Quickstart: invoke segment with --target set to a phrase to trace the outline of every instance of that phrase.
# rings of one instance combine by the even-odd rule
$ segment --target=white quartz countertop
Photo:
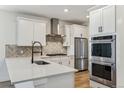
[[[16,83],[25,81],[29,80],[33,80],[34,79],[48,77],[52,76],[66,73],[75,72],[76,70],[72,68],[62,65],[52,62],[42,59],[38,59],[37,57],[37,60],[43,60],[51,64],[45,65],[40,65],[34,64],[36,63],[31,64],[31,59],[30,57],[26,58],[28,57],[23,57],[21,58],[7,58],[5,59],[7,66],[11,82],[12,83]]]

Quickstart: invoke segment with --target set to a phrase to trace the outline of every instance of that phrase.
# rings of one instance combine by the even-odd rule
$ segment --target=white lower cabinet
[[[74,67],[74,56],[69,56],[69,67],[75,68]]]
[[[70,56],[66,57],[62,57],[61,59],[62,65],[68,66],[74,68],[74,57]]]
[[[34,88],[34,86],[33,81],[25,81],[27,82],[23,82],[15,84],[14,83],[15,88]]]
[[[43,78],[35,80],[34,79],[34,84],[35,88],[74,88],[74,73],[66,73],[68,74],[63,74],[59,75],[51,76],[47,78]]]
[[[48,60],[50,60],[48,61],[54,62],[58,64],[59,64],[70,67],[74,68],[74,57],[66,56],[56,56],[54,57],[48,57],[43,59]]]
[[[69,66],[69,61],[68,57],[60,57],[61,64],[67,66]]]
[[[48,88],[74,88],[74,72],[70,73],[72,72],[68,73],[63,73],[65,74],[56,75],[52,77],[52,76],[48,78],[47,87]]]
[[[70,72],[68,73],[61,74],[50,76],[46,77],[48,78],[43,78],[35,79],[31,81],[27,81],[14,84],[16,88],[74,88],[74,72]]]

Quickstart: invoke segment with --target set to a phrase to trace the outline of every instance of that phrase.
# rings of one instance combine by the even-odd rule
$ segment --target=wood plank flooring
[[[75,73],[75,88],[90,88],[90,86],[89,79],[90,81],[89,76],[89,72],[87,71],[81,71],[83,72],[79,72]]]

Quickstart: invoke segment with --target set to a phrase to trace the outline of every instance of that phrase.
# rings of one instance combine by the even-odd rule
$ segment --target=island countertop
[[[11,83],[15,84],[14,83],[24,82],[23,81],[31,80],[39,78],[43,78],[52,76],[61,74],[73,72],[77,71],[76,69],[72,68],[62,65],[52,62],[51,62],[47,60],[41,59],[36,59],[39,60],[43,60],[51,64],[45,65],[40,65],[34,64],[36,63],[31,64],[31,58],[29,57],[21,57],[19,58],[7,58],[5,59],[7,66],[9,74],[9,75],[11,82]]]

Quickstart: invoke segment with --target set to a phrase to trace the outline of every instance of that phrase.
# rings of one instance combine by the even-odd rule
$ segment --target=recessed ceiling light
[[[88,14],[86,17],[87,18],[89,18]]]
[[[69,12],[69,9],[64,9],[64,12]]]

